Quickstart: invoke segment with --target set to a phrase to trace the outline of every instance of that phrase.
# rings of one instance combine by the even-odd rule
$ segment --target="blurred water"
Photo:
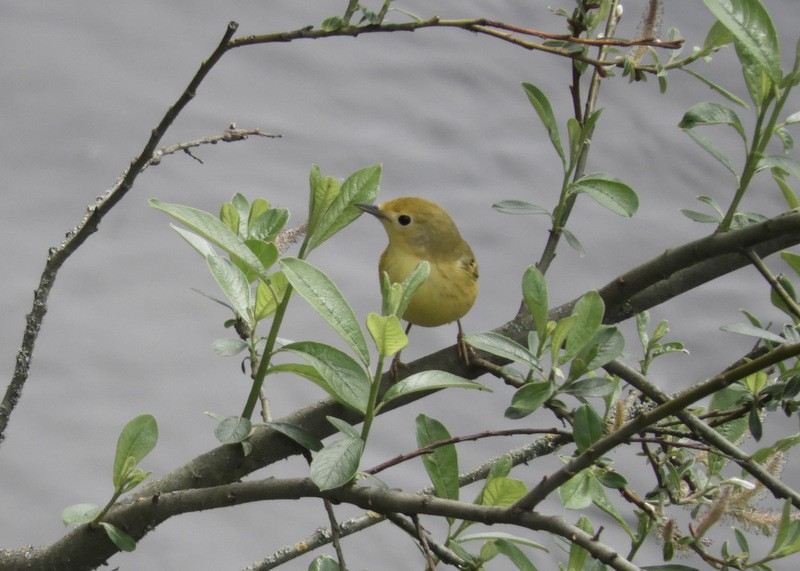
[[[546,219],[502,216],[488,207],[498,200],[517,197],[552,207],[561,178],[557,158],[518,84],[529,80],[547,92],[561,120],[570,113],[565,62],[456,30],[422,31],[242,48],[225,56],[162,143],[171,144],[220,132],[231,122],[285,135],[281,140],[258,140],[198,149],[203,165],[185,156],[172,156],[142,176],[133,191],[59,274],[24,395],[0,451],[0,546],[49,544],[64,534],[59,512],[70,503],[106,501],[114,448],[120,427],[135,415],[150,411],[159,421],[161,440],[144,467],[158,476],[215,445],[212,422],[201,413],[237,414],[248,389],[235,360],[218,359],[209,349],[227,315],[188,287],[216,291],[203,264],[168,227],[168,218],[146,206],[148,197],[214,210],[236,191],[288,207],[302,222],[310,164],[319,164],[324,172],[341,178],[364,166],[383,162],[382,199],[417,193],[442,203],[455,217],[481,263],[481,296],[464,324],[471,331],[493,328],[514,315],[522,269],[537,258],[546,238]],[[239,35],[296,29],[341,11],[344,2],[146,2],[131,3],[6,2],[0,5],[0,30],[6,47],[0,65],[0,116],[5,134],[0,161],[2,261],[0,367],[11,373],[28,306],[47,252],[80,218],[86,205],[110,186],[143,145],[151,129],[217,43],[230,19],[240,22]],[[607,82],[602,94],[603,114],[589,170],[609,171],[636,187],[643,204],[633,220],[622,220],[586,200],[580,201],[571,223],[588,250],[582,259],[564,245],[550,273],[553,305],[562,303],[673,246],[708,232],[676,212],[704,193],[724,203],[733,190],[725,172],[675,127],[686,108],[714,96],[689,75],[673,73],[667,95],[659,95],[655,81],[629,86],[624,78]],[[130,569],[236,569],[300,539],[326,521],[319,501],[248,506],[173,519],[143,540],[135,553],[115,557],[110,564]],[[739,320],[739,307],[761,310],[766,320],[781,318],[762,303],[767,289],[753,271],[744,270],[654,310],[653,319],[671,318],[674,336],[687,342],[694,358],[668,357],[653,375],[671,391],[717,372],[747,349],[750,341],[719,332],[717,326]],[[413,418],[421,411],[441,419],[454,434],[483,429],[519,426],[501,419],[511,393],[499,387],[494,395],[446,392],[380,419],[375,429],[365,465],[414,449]],[[385,239],[379,225],[355,223],[312,257],[337,283],[362,317],[379,305],[374,265]],[[524,26],[561,31],[544,3],[404,1],[411,12],[452,18],[484,16]],[[348,543],[354,568],[420,568],[419,562],[404,563],[413,547],[391,531],[375,530]],[[712,20],[698,1],[674,0],[667,5],[663,28],[679,27],[690,48],[701,43]],[[274,413],[279,416],[323,396],[312,384],[294,379],[272,386]],[[335,336],[297,300],[285,336],[335,342]],[[790,62],[797,20],[795,0],[766,1],[785,41],[784,62]],[[454,328],[416,329],[404,355],[408,360],[454,341]],[[729,52],[697,66],[743,95],[736,61]],[[744,207],[774,215],[783,202],[765,178]],[[418,464],[386,477],[389,484],[412,489],[426,485]],[[462,467],[468,468],[498,449],[495,442],[460,449]],[[622,34],[634,35],[643,1],[626,5]],[[304,473],[303,464],[292,461],[268,469],[275,474]],[[309,557],[287,568],[306,568]]]

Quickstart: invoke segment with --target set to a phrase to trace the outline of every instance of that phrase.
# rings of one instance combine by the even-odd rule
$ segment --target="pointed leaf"
[[[215,435],[220,442],[228,444],[235,444],[245,441],[251,434],[253,429],[251,420],[245,417],[233,416],[229,416],[217,425],[214,431]]]
[[[713,157],[719,161],[727,170],[733,174],[737,182],[739,181],[739,176],[733,164],[727,156],[707,138],[698,132],[693,130],[686,130],[685,132],[697,143]]]
[[[732,34],[737,47],[737,51],[747,55],[773,82],[778,83],[781,77],[780,58],[780,46],[777,33],[768,12],[760,0],[704,0],[705,4],[712,13]]]
[[[70,505],[62,511],[62,520],[65,526],[85,524],[93,521],[102,510],[102,508],[94,504],[87,503]]]
[[[280,421],[273,421],[266,423],[267,427],[275,430],[286,436],[301,446],[312,451],[320,451],[323,447],[322,442],[312,433],[301,426],[286,422]]]
[[[564,151],[561,143],[556,120],[551,105],[545,94],[538,88],[532,84],[528,83],[522,83],[523,87],[528,98],[539,116],[547,131],[552,144],[565,166],[567,163]]]
[[[248,237],[268,242],[273,242],[289,220],[289,211],[284,208],[274,208],[262,213],[250,223],[249,233]]]
[[[736,323],[728,325],[722,326],[721,325],[720,330],[741,334],[762,339],[780,344],[784,344],[788,341],[780,336],[767,330],[756,327],[749,324],[741,323]]]
[[[487,387],[475,382],[452,374],[444,371],[433,370],[416,373],[400,381],[391,387],[384,395],[381,401],[379,408],[385,405],[392,400],[415,392],[424,391],[437,390],[447,388],[463,388],[490,391]]]
[[[399,320],[396,315],[380,316],[372,311],[367,318],[367,327],[373,339],[380,354],[385,357],[393,355],[403,349],[408,343],[408,339]]]
[[[135,550],[136,543],[132,536],[131,536],[119,528],[109,523],[100,521],[99,523],[103,528],[109,538],[120,550],[130,552]]]
[[[276,310],[279,304],[283,299],[289,284],[283,271],[279,271],[269,275],[269,283],[260,280],[256,289],[255,308],[255,319],[260,320],[272,315]]]
[[[704,102],[694,106],[687,111],[680,122],[679,127],[683,129],[691,129],[699,126],[725,124],[733,127],[746,143],[747,138],[744,129],[738,116],[732,109],[719,103],[711,102]]]
[[[220,220],[207,212],[186,206],[164,203],[153,198],[149,202],[151,206],[168,214],[207,240],[221,248],[228,253],[238,257],[249,266],[261,277],[266,278],[267,270],[256,256],[244,243],[242,239],[233,232]]]
[[[506,410],[505,415],[508,418],[516,419],[524,417],[533,412],[543,405],[554,393],[553,383],[545,381],[543,382],[531,382],[518,389],[512,398],[511,406]]]
[[[433,485],[436,496],[441,498],[459,500],[459,475],[457,453],[455,445],[451,444],[439,447],[421,457],[426,470]],[[444,425],[436,419],[420,414],[415,419],[417,446],[423,448],[440,441],[448,440],[452,437]]]
[[[297,258],[283,258],[281,262],[284,274],[289,282],[300,295],[304,297],[320,316],[328,322],[356,353],[363,363],[369,365],[369,354],[366,342],[354,312],[332,280],[323,272],[309,263]]]
[[[125,466],[128,462],[128,458],[133,458],[132,468],[152,451],[158,441],[158,428],[155,418],[149,414],[143,414],[133,419],[126,424],[121,433],[117,445],[113,473],[113,481],[116,489],[121,485],[126,474]]]
[[[372,203],[377,195],[381,177],[381,165],[377,164],[360,170],[350,176],[342,185],[340,191],[321,216],[318,227],[314,230],[313,234],[309,233],[308,248],[309,252],[318,246],[334,234],[349,224],[364,212],[353,205],[357,203]]]
[[[510,214],[537,215],[551,215],[550,211],[542,206],[519,200],[503,200],[492,205],[492,208],[500,212]]]
[[[245,274],[228,259],[217,255],[213,255],[206,258],[211,273],[233,308],[237,316],[243,320],[252,328],[253,324],[251,306],[251,294],[250,285]]]
[[[638,196],[632,188],[621,181],[605,173],[597,173],[583,177],[569,186],[570,193],[585,193],[606,208],[621,216],[631,217],[637,212],[639,204]]]
[[[170,224],[171,229],[172,228],[204,258],[210,255],[215,255],[216,253],[214,249],[210,246],[209,242],[196,234],[183,228]]]
[[[534,319],[535,328],[541,337],[546,328],[549,306],[547,284],[544,276],[540,270],[534,266],[530,266],[524,273],[522,283],[522,289],[524,300]]]
[[[521,363],[531,368],[539,370],[540,365],[535,355],[526,348],[520,345],[514,341],[500,334],[493,332],[486,332],[482,333],[473,333],[465,335],[464,340],[473,347],[510,360]]]
[[[596,412],[591,406],[584,404],[576,410],[574,417],[574,427],[573,436],[579,452],[583,452],[603,436],[604,430],[602,420]]]
[[[323,491],[338,488],[350,482],[357,472],[364,446],[364,442],[359,438],[348,437],[337,441],[323,448],[312,460],[310,474],[312,481]]]
[[[311,342],[297,342],[285,346],[280,350],[295,353],[309,362],[316,370],[326,383],[322,388],[326,390],[339,402],[359,412],[365,413],[369,396],[370,378],[360,364],[348,355],[333,347],[319,343]]]
[[[399,317],[403,316],[410,302],[418,288],[426,281],[430,273],[430,262],[423,260],[416,265],[414,269],[402,282],[402,296],[394,313]]]

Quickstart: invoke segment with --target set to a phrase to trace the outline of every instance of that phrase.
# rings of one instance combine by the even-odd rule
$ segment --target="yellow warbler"
[[[413,271],[419,262],[426,260],[430,265],[430,273],[427,279],[416,291],[403,316],[407,323],[427,327],[435,327],[457,320],[459,331],[459,351],[466,357],[461,341],[462,332],[460,320],[471,308],[478,293],[478,264],[468,243],[463,239],[450,215],[436,203],[417,197],[402,197],[378,205],[356,204],[359,208],[375,216],[383,225],[388,235],[389,243],[379,261],[379,274],[388,273],[391,282],[400,283]]]

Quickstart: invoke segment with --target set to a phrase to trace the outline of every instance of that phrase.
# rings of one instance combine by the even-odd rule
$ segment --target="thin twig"
[[[792,314],[794,318],[800,320],[800,307],[772,273],[760,257],[751,249],[747,249],[745,253],[759,272],[769,284],[774,292],[778,295]]]
[[[697,436],[729,457],[745,470],[762,483],[777,498],[790,498],[795,509],[800,509],[800,494],[770,473],[761,465],[753,461],[751,457],[688,411],[685,406],[673,411]],[[624,379],[657,403],[666,403],[674,399],[662,391],[638,372],[618,361],[613,361],[605,366],[607,371]],[[754,363],[776,354],[776,349],[751,362]],[[741,372],[732,377],[732,382],[737,377],[742,379]],[[755,370],[762,370],[766,365],[756,366]],[[780,359],[766,359],[767,361],[780,362]],[[739,368],[740,372],[747,364]],[[724,375],[719,375],[714,379],[718,379]],[[789,344],[781,347],[790,347]]]
[[[341,545],[341,538],[339,530],[339,526],[337,522],[331,501],[327,498],[323,498],[324,504],[330,525],[331,541],[334,547],[336,553],[340,571],[347,571],[347,565]]]
[[[36,341],[47,309],[47,303],[58,272],[66,260],[97,230],[102,219],[130,190],[138,176],[153,157],[157,145],[179,114],[194,97],[199,86],[216,63],[229,48],[229,42],[239,25],[234,22],[230,22],[219,44],[207,60],[203,61],[199,69],[177,101],[168,109],[159,123],[152,131],[149,139],[142,150],[115,185],[89,207],[82,221],[69,233],[61,244],[50,249],[38,287],[35,291],[32,309],[26,318],[25,332],[17,357],[13,375],[0,406],[0,444],[4,439],[10,416],[21,396],[24,385],[28,378]]]

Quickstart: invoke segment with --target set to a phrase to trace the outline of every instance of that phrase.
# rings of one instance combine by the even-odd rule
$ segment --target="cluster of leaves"
[[[608,173],[592,173],[575,178],[580,158],[584,153],[596,124],[600,117],[602,110],[593,111],[581,124],[575,117],[567,120],[568,152],[564,151],[556,118],[551,105],[544,92],[531,83],[524,83],[523,87],[527,96],[545,127],[550,140],[560,159],[563,167],[562,187],[557,205],[552,212],[543,206],[519,200],[504,200],[492,205],[497,210],[504,213],[533,215],[542,214],[549,216],[552,224],[552,232],[562,234],[570,245],[583,255],[584,250],[578,237],[565,226],[569,215],[570,205],[579,194],[585,194],[616,214],[627,217],[633,216],[638,209],[639,203],[638,195],[631,187]]]
[[[301,427],[275,422],[265,422],[316,453],[311,463],[311,477],[322,491],[339,487],[355,478],[374,416],[391,401],[411,393],[453,387],[484,389],[481,385],[442,371],[426,371],[403,379],[378,398],[385,359],[399,352],[408,342],[399,320],[415,291],[428,277],[429,265],[423,261],[402,284],[392,284],[384,277],[382,314],[369,313],[365,326],[378,352],[378,361],[373,371],[366,337],[355,313],[331,278],[305,259],[309,253],[362,214],[356,205],[374,201],[380,178],[380,165],[358,170],[341,184],[313,168],[310,178],[309,222],[297,257],[281,256],[277,244],[290,215],[284,208],[272,208],[264,198],[250,202],[239,193],[221,207],[219,218],[194,208],[152,200],[151,204],[191,229],[174,228],[204,257],[226,300],[219,302],[233,310],[234,317],[226,323],[234,326],[239,338],[216,341],[215,348],[220,355],[236,355],[247,350],[254,384],[242,415],[220,417],[215,433],[221,442],[242,444],[246,453],[251,448],[248,440],[255,426],[250,417],[266,376],[290,372],[313,382],[342,404],[365,419],[360,431],[341,418],[328,418],[343,437],[325,446]],[[292,342],[282,339],[278,348],[278,334],[290,294],[296,291],[340,336],[354,356],[332,346],[311,340]],[[278,353],[299,356],[305,363],[274,363]],[[271,318],[267,336],[258,334],[260,324]],[[223,250],[227,257],[216,252],[211,243]]]
[[[104,507],[86,503],[73,505],[64,509],[62,515],[63,525],[98,524],[119,549],[126,551],[134,551],[136,543],[132,537],[120,528],[102,519],[120,496],[134,489],[151,475],[150,471],[143,471],[136,467],[154,448],[158,439],[158,430],[156,420],[152,415],[145,414],[132,419],[123,429],[118,440],[113,468],[113,479],[114,491],[112,497]]]

